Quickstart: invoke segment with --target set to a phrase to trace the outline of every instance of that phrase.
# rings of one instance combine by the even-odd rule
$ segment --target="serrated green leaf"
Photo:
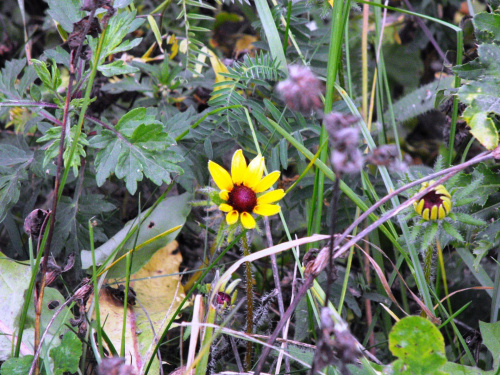
[[[98,186],[102,185],[113,171],[118,179],[124,179],[128,190],[133,195],[137,189],[137,182],[142,180],[144,176],[158,185],[171,182],[171,173],[181,174],[183,171],[176,164],[184,159],[178,154],[168,149],[176,144],[173,138],[163,131],[163,125],[147,112],[146,108],[136,108],[122,117],[115,127],[118,134],[108,130],[103,130],[101,134],[91,139],[91,146],[100,149],[96,156],[95,163],[97,171],[96,177]]]
[[[463,242],[465,241],[461,234],[458,231],[453,225],[446,221],[443,221],[442,224],[443,228],[445,231],[447,233],[458,241]]]
[[[53,19],[55,21],[59,23],[65,31],[69,33],[73,31],[73,24],[79,20],[84,17],[85,13],[80,10],[81,5],[79,0],[45,0],[50,8],[46,11]]]
[[[64,139],[65,147],[63,155],[64,163],[65,167],[71,167],[75,176],[78,174],[78,169],[81,164],[81,159],[86,157],[85,147],[89,145],[85,133],[81,133],[78,139],[78,145],[72,159],[69,161],[71,146],[78,130],[76,126],[73,126],[70,130],[69,134]],[[43,164],[44,167],[52,160],[58,156],[62,127],[58,126],[49,129],[44,136],[40,137],[37,141],[38,143],[49,142],[49,144],[46,148]]]
[[[125,64],[123,60],[116,60],[109,64],[99,66],[98,69],[103,75],[107,77],[111,77],[117,75],[129,74],[138,72],[139,70],[138,68]]]
[[[455,214],[456,216],[456,220],[461,222],[465,224],[479,226],[486,225],[486,222],[480,219],[474,217],[468,214],[460,212],[456,212]]]
[[[429,225],[426,226],[423,232],[421,246],[421,250],[427,250],[427,249],[431,244],[435,237],[438,229],[438,225],[437,222],[429,222]]]
[[[477,14],[476,14],[472,20],[474,26],[476,30],[476,36],[482,39],[480,41],[489,41],[490,38],[484,38],[485,34],[490,35],[492,39],[496,41],[500,41],[500,14],[482,12]]]
[[[461,78],[469,80],[473,80],[477,79],[485,73],[485,69],[480,62],[478,58],[474,60],[469,62],[465,64],[456,66],[452,68],[452,71]]]
[[[52,89],[52,80],[51,75],[49,71],[45,62],[39,60],[33,59],[31,60],[33,64],[33,65],[38,76],[42,82],[48,89]]]
[[[54,362],[54,375],[62,375],[67,372],[74,373],[78,371],[80,359],[83,351],[82,348],[82,344],[78,337],[74,332],[70,330],[64,334],[62,341],[60,345],[50,350],[50,356]]]

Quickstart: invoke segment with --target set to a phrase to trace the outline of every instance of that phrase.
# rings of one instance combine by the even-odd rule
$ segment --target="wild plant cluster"
[[[0,11],[0,374],[95,374],[102,375],[185,374],[499,374],[499,321],[500,297],[499,143],[500,107],[500,0],[466,1],[237,0],[3,0]]]

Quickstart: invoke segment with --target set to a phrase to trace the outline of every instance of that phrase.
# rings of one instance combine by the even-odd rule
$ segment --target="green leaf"
[[[436,235],[438,229],[438,225],[437,222],[430,222],[429,225],[425,226],[424,229],[422,237],[421,246],[421,250],[425,250],[430,246]]]
[[[434,109],[434,105],[436,94],[439,90],[452,88],[453,82],[453,77],[446,77],[438,81],[427,84],[417,89],[406,95],[393,104],[393,111],[395,116],[395,120],[399,123],[401,123],[416,117],[421,114]],[[389,112],[386,112],[385,116],[389,117]]]
[[[469,80],[473,80],[477,79],[485,73],[485,69],[479,61],[479,58],[469,62],[465,64],[456,66],[452,68],[452,71],[461,78]]]
[[[417,316],[410,316],[402,319],[395,324],[389,335],[389,348],[393,355],[399,358],[393,363],[394,373],[407,374],[417,374],[421,375],[430,374],[442,374],[439,370],[446,362],[444,339],[438,329],[427,319]]]
[[[50,356],[54,362],[54,375],[62,375],[66,372],[75,373],[78,371],[79,362],[83,351],[82,348],[82,344],[77,335],[72,330],[65,333],[60,345],[50,350]]]
[[[31,276],[31,270],[28,264],[12,260],[0,253],[0,272],[2,283],[0,291],[0,361],[4,361],[11,356],[13,346],[12,339],[12,333],[18,330],[19,320],[25,298],[25,293],[28,288]],[[63,308],[60,314],[54,318],[54,312],[53,310],[49,310],[47,306],[50,301],[56,301],[62,304],[66,300],[55,288],[47,287],[44,292],[44,296],[42,312],[42,326],[47,327],[49,320],[55,319],[48,332],[45,343],[51,343],[55,346],[59,345],[60,341],[59,336],[66,323],[69,324],[69,320],[73,315],[68,307]],[[35,323],[35,312],[32,298],[30,298],[30,305],[24,328],[23,341],[23,346],[21,346],[21,355],[29,354],[33,344],[34,327]]]
[[[460,212],[456,212],[455,214],[458,221],[459,221],[465,224],[477,226],[481,226],[486,225],[486,222],[480,219],[474,217],[468,214]]]
[[[98,186],[102,185],[111,174],[115,173],[117,178],[125,180],[127,188],[132,195],[137,191],[137,182],[142,180],[144,175],[159,186],[164,182],[168,184],[172,181],[171,173],[182,174],[183,170],[176,164],[184,159],[180,155],[169,149],[175,145],[175,140],[163,131],[163,125],[152,115],[148,114],[146,108],[137,108],[124,115],[115,127],[116,133],[109,130],[103,130],[101,134],[94,137],[90,143],[91,147],[100,149],[96,155],[95,164],[97,171],[96,177]]]
[[[73,168],[73,172],[75,176],[78,174],[78,168],[81,164],[81,159],[86,157],[85,147],[89,145],[85,133],[81,133],[78,139],[78,145],[72,159],[69,160],[72,144],[78,130],[76,125],[70,129],[69,136],[65,136],[65,149],[63,154],[64,164],[66,168],[69,167]],[[52,160],[58,156],[62,127],[58,126],[49,129],[45,134],[37,140],[38,143],[49,142],[49,144],[46,148],[43,164],[44,167]]]
[[[98,69],[103,75],[107,77],[111,77],[115,75],[119,75],[135,73],[139,71],[139,69],[125,64],[123,60],[116,60],[109,64],[99,66]]]
[[[50,73],[45,62],[39,60],[33,59],[32,58],[33,65],[38,76],[42,82],[48,89],[52,89],[52,78]]]
[[[103,42],[103,46],[99,61],[101,64],[107,56],[128,50],[139,44],[142,38],[136,39],[132,42],[128,41],[123,42],[123,40],[127,34],[136,30],[144,21],[144,19],[135,20],[136,11],[130,11],[125,10],[112,17],[109,21],[106,34]],[[97,39],[91,39],[89,44],[95,52],[97,45]]]
[[[492,354],[494,362],[494,368],[497,369],[500,363],[500,322],[488,323],[480,321],[479,324],[482,337],[483,343],[488,349]]]
[[[190,210],[190,206],[189,201],[193,198],[189,193],[185,193],[179,196],[170,197],[162,201],[153,211],[145,222],[141,224],[137,238],[137,246],[162,233],[179,225],[183,225]],[[138,251],[134,253],[131,273],[137,272],[153,255],[158,249],[174,240],[180,230],[178,230],[166,236],[156,240],[143,247]],[[130,221],[115,235],[111,239],[95,250],[96,262],[101,265],[113,252],[116,248],[127,235],[132,227],[139,221],[135,219]],[[108,271],[108,278],[117,278],[124,277],[126,273],[126,265],[123,260]],[[89,269],[92,265],[92,258],[91,251],[83,250],[81,256],[83,269]],[[115,259],[124,254],[129,250],[133,248],[136,238],[135,234],[128,240],[120,251],[116,255]],[[145,213],[141,213],[141,218],[143,217]]]
[[[52,17],[54,21],[58,22],[62,26],[65,31],[69,32],[73,32],[73,24],[79,20],[84,17],[85,13],[80,10],[81,5],[79,0],[45,0],[49,7],[47,13]]]
[[[443,228],[445,231],[447,233],[458,241],[463,242],[465,241],[461,234],[458,231],[453,225],[446,221],[443,221],[442,224]]]
[[[29,373],[34,356],[32,355],[26,355],[26,356],[15,358],[10,358],[1,365],[0,372],[1,375],[25,375]]]
[[[489,13],[483,12],[475,15],[472,21],[474,26],[476,30],[476,36],[479,40],[483,42],[488,41],[500,41],[500,15],[493,13]]]
[[[33,153],[9,144],[0,144],[0,166],[11,166],[29,161],[30,161],[33,156]]]
[[[18,202],[20,196],[21,182],[29,177],[28,176],[24,164],[14,169],[12,168],[4,168],[0,169],[0,223],[5,219],[5,216],[11,207]]]
[[[498,145],[499,139],[498,132],[491,118],[488,117],[488,113],[479,110],[474,107],[469,107],[464,111],[463,116],[465,120],[471,129],[470,131],[473,136],[487,149],[492,150]],[[500,105],[500,99],[497,97],[498,105]],[[498,109],[500,110],[500,106]]]

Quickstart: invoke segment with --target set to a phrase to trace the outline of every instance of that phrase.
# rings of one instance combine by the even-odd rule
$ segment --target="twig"
[[[52,217],[50,221],[48,233],[44,251],[44,255],[41,266],[42,279],[38,287],[38,292],[34,295],[39,299],[35,301],[36,306],[35,315],[35,329],[34,346],[38,352],[41,347],[40,336],[41,318],[41,314],[43,302],[44,291],[46,284],[46,275],[51,243],[55,227],[55,223],[57,215],[57,209],[61,175],[63,165],[64,143],[66,135],[68,118],[72,87],[75,74],[75,66],[78,61],[85,37],[83,37],[70,64],[70,73],[64,110],[60,140],[59,150],[57,160],[57,168],[54,189],[54,193],[52,209]],[[92,21],[94,17],[96,9],[94,9],[90,12],[89,21],[85,26],[83,35],[87,35]],[[35,369],[35,374],[38,375],[39,371],[39,361],[34,359]]]

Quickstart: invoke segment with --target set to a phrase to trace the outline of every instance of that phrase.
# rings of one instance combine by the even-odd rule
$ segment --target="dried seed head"
[[[312,111],[323,109],[323,104],[321,99],[321,95],[323,91],[323,86],[321,82],[308,67],[293,65],[289,67],[289,78],[279,83],[276,88],[277,91],[290,109],[296,111],[303,113],[305,115],[310,115]]]
[[[110,358],[103,358],[100,364],[97,369],[97,375],[136,375],[137,373],[132,366],[125,364],[125,358],[117,357],[112,357]]]
[[[338,130],[334,133],[330,135],[330,140],[334,148],[339,151],[343,152],[357,147],[359,143],[359,133],[358,129],[351,127],[343,128]]]
[[[363,165],[363,157],[360,151],[356,148],[351,148],[351,149],[344,151],[333,150],[331,156],[331,162],[334,169],[337,173],[349,173],[347,174],[359,173]]]
[[[408,164],[411,164],[412,160],[410,156],[406,154],[403,160],[400,160],[399,157],[398,150],[396,145],[383,145],[378,147],[366,158],[366,162],[374,165],[381,166],[386,166],[390,170],[394,172],[405,172],[408,168]]]
[[[347,114],[338,112],[332,112],[325,116],[323,121],[326,128],[331,137],[339,129],[347,128],[359,122],[359,118],[351,114]]]
[[[34,209],[26,218],[24,224],[24,228],[27,234],[34,237],[38,237],[42,228],[43,223],[45,220],[49,212],[45,210],[41,209]]]

